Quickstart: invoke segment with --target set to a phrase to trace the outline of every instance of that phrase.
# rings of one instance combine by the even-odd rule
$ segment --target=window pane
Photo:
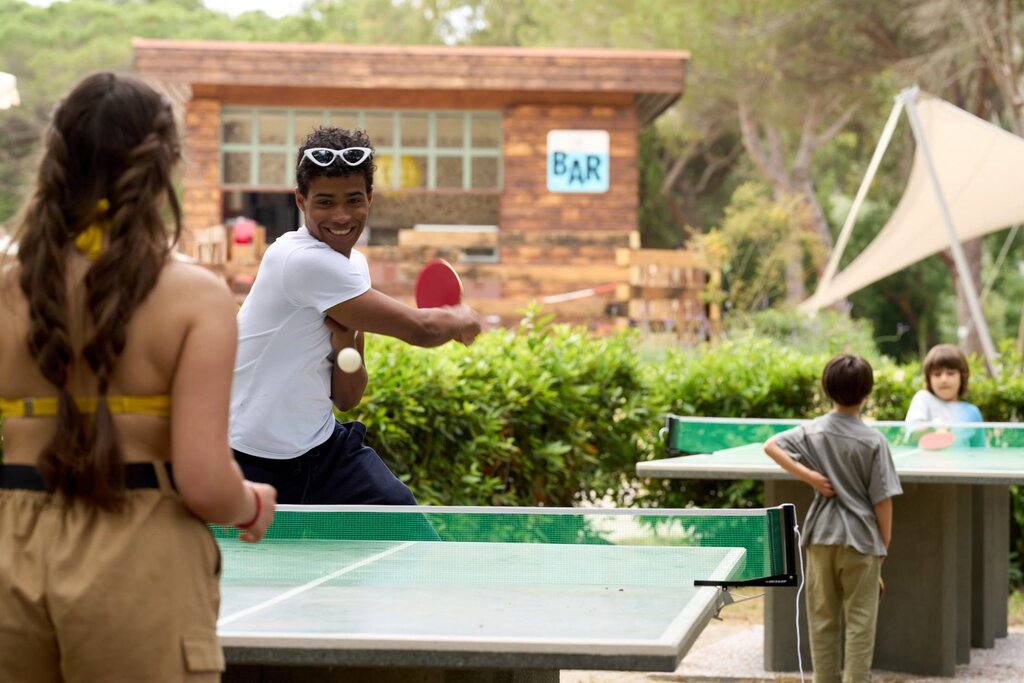
[[[429,120],[428,116],[425,114],[404,113],[400,115],[400,122],[401,142],[402,146],[415,147],[426,147],[429,142],[428,134]]]
[[[223,156],[223,164],[224,180],[225,184],[250,184],[251,156],[249,152],[226,152]]]
[[[374,159],[377,169],[375,176],[375,185],[382,188],[422,188],[427,186],[427,157],[415,155],[402,155],[397,170],[394,161],[395,157],[391,154],[381,154]],[[399,183],[395,184],[393,174],[397,171]]]
[[[249,112],[224,112],[221,117],[222,133],[224,142],[229,143],[237,143],[250,144],[252,141],[252,135],[251,116]]]
[[[393,115],[389,113],[376,113],[367,113],[366,118],[366,129],[375,148],[393,146],[394,144],[393,131]]]
[[[491,189],[498,187],[499,158],[477,157],[471,160],[472,189],[485,188]]]
[[[304,142],[306,137],[315,129],[323,125],[323,116],[318,112],[297,112],[295,116],[294,127],[295,144],[301,146]]]
[[[259,142],[263,144],[285,144],[287,137],[287,114],[284,112],[259,112],[258,117]]]
[[[262,186],[286,186],[286,155],[283,153],[261,153],[259,157],[259,171],[258,184]]]
[[[396,187],[393,180],[394,162],[394,157],[390,154],[377,154],[374,159],[376,170],[374,176],[374,186],[378,188],[391,188]]]
[[[450,157],[438,156],[436,162],[437,175],[436,184],[436,188],[463,188],[463,161],[462,157]]]
[[[404,189],[411,188],[423,188],[427,186],[427,177],[428,161],[426,156],[412,155],[402,155],[401,158],[399,187]]]
[[[351,130],[358,128],[358,113],[354,111],[332,111],[329,115],[330,126]]]
[[[500,119],[496,117],[474,115],[471,122],[472,138],[472,147],[477,148],[499,148],[501,145],[501,140]]]
[[[464,137],[464,118],[462,114],[438,114],[436,118],[437,148],[462,148]]]

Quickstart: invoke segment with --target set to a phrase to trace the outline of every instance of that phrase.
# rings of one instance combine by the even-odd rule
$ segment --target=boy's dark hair
[[[830,360],[823,371],[821,383],[824,393],[835,403],[841,406],[855,406],[861,403],[870,393],[873,387],[873,370],[870,364],[862,357],[850,354],[840,354]]]
[[[930,378],[934,371],[940,369],[949,369],[958,371],[960,375],[960,385],[958,393],[958,397],[962,398],[966,393],[968,386],[970,372],[966,357],[958,346],[951,344],[941,344],[932,348],[925,357],[923,371],[927,388],[930,393],[934,393]]]
[[[362,174],[365,179],[367,195],[372,193],[375,167],[373,152],[357,166],[351,166],[337,158],[330,166],[323,167],[304,158],[305,150],[315,148],[326,148],[338,150],[354,147],[363,147],[374,150],[370,139],[365,130],[350,130],[333,127],[321,127],[312,131],[306,138],[298,152],[296,170],[296,182],[301,195],[307,196],[311,179],[318,177],[335,177]]]

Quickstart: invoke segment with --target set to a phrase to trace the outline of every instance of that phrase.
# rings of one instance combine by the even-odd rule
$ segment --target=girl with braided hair
[[[0,681],[217,681],[224,662],[215,633],[219,596],[220,553],[204,521],[240,526],[243,540],[258,542],[271,522],[277,492],[270,486],[246,482],[231,457],[227,437],[229,395],[236,341],[235,306],[226,286],[207,270],[171,259],[165,213],[170,215],[175,241],[180,233],[180,213],[171,177],[179,156],[179,144],[170,103],[142,82],[106,73],[84,78],[58,106],[46,134],[36,185],[18,221],[15,254],[0,258],[0,412],[3,416],[4,446],[0,477]]]

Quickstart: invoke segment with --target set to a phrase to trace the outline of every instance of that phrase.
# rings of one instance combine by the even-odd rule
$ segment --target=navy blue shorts
[[[233,449],[233,454],[248,480],[274,485],[277,490],[277,502],[287,504],[326,505],[341,504],[390,505],[416,505],[416,500],[410,489],[393,474],[375,451],[362,443],[367,429],[361,422],[336,423],[334,433],[327,441],[299,457],[283,460],[253,456]]]

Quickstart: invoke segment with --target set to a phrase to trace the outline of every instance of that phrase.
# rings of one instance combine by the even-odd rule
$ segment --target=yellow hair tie
[[[105,198],[101,198],[97,203],[97,216],[88,227],[75,237],[75,246],[80,252],[92,260],[98,259],[103,251],[104,234],[110,227],[110,222],[103,219],[110,207],[109,201]]]

